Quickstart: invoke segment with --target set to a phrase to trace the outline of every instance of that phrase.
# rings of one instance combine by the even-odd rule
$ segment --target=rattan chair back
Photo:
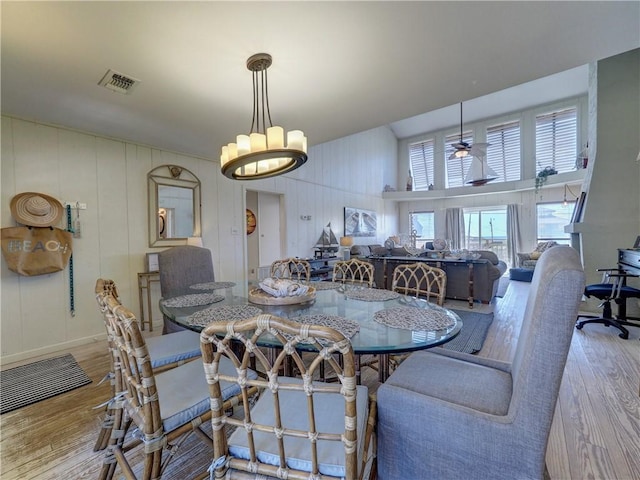
[[[355,284],[364,284],[371,288],[374,284],[374,267],[371,263],[357,259],[352,259],[344,261],[338,261],[334,264],[332,280],[336,282]]]
[[[276,260],[271,264],[270,277],[293,279],[300,281],[310,282],[310,278],[311,268],[309,262],[303,259],[293,258],[286,258],[288,259]]]
[[[108,310],[114,314],[106,316],[114,335],[114,345],[120,364],[120,368],[116,375],[116,383],[120,382],[118,401],[122,407],[117,413],[114,425],[114,433],[111,437],[107,450],[104,469],[110,470],[100,478],[111,479],[117,462],[127,479],[137,479],[125,454],[140,443],[144,444],[144,465],[140,479],[159,479],[175,452],[174,442],[185,435],[194,432],[209,443],[210,439],[200,428],[202,422],[208,421],[211,415],[210,409],[201,414],[193,416],[189,421],[170,431],[165,431],[161,414],[159,393],[156,386],[156,379],[147,347],[134,314],[112,296],[107,296],[106,301]],[[126,432],[132,422],[141,433],[125,443]],[[163,452],[170,453],[163,462]],[[177,368],[187,368],[188,364]]]
[[[244,320],[212,323],[201,332],[201,346],[205,371],[210,390],[214,444],[214,459],[227,459],[226,462],[213,462],[212,467],[216,478],[234,478],[232,471],[251,472],[257,478],[271,477],[292,479],[331,478],[319,475],[318,464],[324,460],[319,457],[318,442],[342,442],[344,447],[346,479],[355,480],[359,469],[356,424],[356,383],[354,355],[350,341],[332,328],[303,324],[266,314]],[[338,432],[321,431],[323,420],[317,410],[327,398],[327,394],[340,396],[344,403],[344,431]],[[235,382],[242,387],[244,408],[241,417],[225,417],[221,404],[220,380]],[[299,394],[296,398],[306,405],[306,421],[301,421],[296,429],[286,422],[294,412],[281,410],[285,395],[291,398],[292,392]],[[248,447],[248,460],[230,454],[225,429],[226,424],[237,428],[231,442],[236,435],[243,437]],[[269,407],[269,420],[261,422],[252,417],[254,410],[249,408],[249,393],[247,389],[252,386],[263,389],[263,397],[258,400],[255,408],[264,411],[260,402],[264,400]],[[297,469],[288,463],[291,446],[296,451],[310,452],[311,472]],[[339,383],[312,382],[324,361],[336,372]],[[256,445],[261,441],[273,445],[279,466],[264,462]],[[229,356],[236,368],[238,376],[224,376],[217,369],[222,355]],[[266,354],[257,344],[264,337],[275,338],[283,345],[272,355]],[[248,380],[245,373],[251,361],[251,352],[255,353],[259,372],[265,375],[255,380]],[[288,362],[292,362],[302,378],[281,377],[279,372]],[[306,351],[304,361],[296,348],[303,343]],[[244,347],[237,357],[233,344],[240,342]],[[304,406],[294,413],[303,416]],[[368,410],[375,415],[375,405]],[[307,429],[301,429],[300,424],[307,424]],[[371,431],[374,422],[370,417]],[[369,448],[365,440],[365,452]]]
[[[428,300],[435,298],[437,305],[443,306],[445,297],[447,277],[445,271],[439,268],[430,266],[421,262],[399,265],[393,271],[392,290],[402,294],[425,298]]]
[[[113,314],[106,299],[112,298],[112,305],[115,301],[119,305],[117,290],[114,280],[98,278],[96,282],[95,289],[95,295],[99,310],[102,314],[107,336],[107,342],[109,354],[110,370],[104,380],[108,379],[110,383],[111,399],[106,406],[106,412],[102,422],[102,425],[94,446],[94,451],[100,451],[107,447],[112,430],[116,413],[115,409],[120,407],[118,402],[114,402],[113,399],[118,391],[121,391],[121,384],[119,372],[120,364],[119,355],[115,347],[114,338],[114,333],[112,329],[110,318]]]

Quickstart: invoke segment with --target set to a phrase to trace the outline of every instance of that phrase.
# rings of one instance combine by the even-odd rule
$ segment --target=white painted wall
[[[580,233],[584,265],[588,283],[598,283],[601,274],[595,269],[615,267],[617,262],[617,248],[631,247],[640,232],[640,163],[637,159],[640,152],[640,48],[597,62],[596,68],[597,78],[590,87],[597,106],[597,118],[590,119],[598,124],[591,129],[590,148],[594,146],[594,153],[588,169],[589,183],[582,224],[577,226]],[[640,301],[635,306],[629,301],[629,313],[636,316],[640,310]],[[639,279],[633,279],[628,282],[633,286],[640,287]],[[592,309],[597,308],[597,299],[590,302]]]
[[[104,328],[94,300],[94,285],[98,277],[112,278],[117,282],[123,302],[138,312],[137,273],[144,271],[145,252],[160,250],[148,248],[147,217],[147,172],[162,164],[175,164],[187,168],[200,179],[202,186],[202,233],[204,246],[212,251],[216,278],[238,281],[237,294],[246,293],[245,188],[286,195],[286,256],[311,256],[316,238],[329,219],[339,235],[342,231],[344,206],[375,209],[381,218],[378,242],[397,229],[394,204],[388,212],[380,195],[384,184],[396,182],[397,141],[388,128],[380,128],[311,148],[307,165],[289,175],[253,182],[239,182],[224,178],[215,162],[58,127],[2,116],[0,226],[7,227],[16,225],[10,214],[10,200],[16,194],[27,191],[43,192],[64,201],[87,203],[87,210],[81,210],[82,237],[73,244],[76,316],[69,313],[68,271],[34,277],[22,277],[8,270],[3,259],[0,273],[1,305],[0,330],[1,362],[9,362],[64,349],[70,346],[103,339]],[[301,214],[313,215],[311,221],[300,221]],[[159,296],[156,284],[153,289],[155,302]],[[158,325],[161,321],[157,309],[154,316]]]

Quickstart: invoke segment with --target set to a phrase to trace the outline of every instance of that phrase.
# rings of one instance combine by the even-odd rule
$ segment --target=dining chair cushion
[[[344,396],[337,394],[316,392],[313,396],[317,430],[329,433],[343,433],[345,428]],[[304,430],[309,428],[307,416],[307,396],[302,391],[288,391],[281,388],[278,392],[282,411],[288,414],[282,420],[283,427]],[[341,478],[346,477],[345,464],[345,450],[341,442],[318,440],[318,458],[323,460],[319,464],[319,473]],[[287,456],[287,463],[290,468],[311,472],[311,451],[308,438],[299,438],[285,437],[285,449]],[[360,385],[357,389],[356,407],[357,413],[357,426],[358,456],[362,458],[368,412],[368,388]],[[273,440],[273,435],[254,431],[254,436],[258,460],[279,467],[278,445]],[[267,388],[261,395],[255,406],[251,409],[251,419],[258,424],[273,424],[273,398],[272,392]],[[233,457],[250,460],[246,433],[239,428],[229,437],[229,452]],[[302,383],[301,378],[279,377],[278,383]]]
[[[439,348],[434,353],[421,351],[415,352],[403,361],[403,376],[391,376],[387,381],[388,385],[415,392],[485,413],[502,416],[507,415],[512,395],[512,380],[507,363],[477,357],[478,364],[472,364],[456,358],[458,353]],[[406,415],[405,411],[400,408],[397,414]],[[485,387],[491,384],[491,388]]]
[[[150,337],[146,338],[145,341],[151,358],[151,362],[153,369],[163,367],[172,363],[183,362],[201,355],[199,333],[189,330],[185,330],[165,335]]]
[[[205,377],[202,361],[194,361],[155,375],[156,386],[160,403],[160,409],[164,431],[171,431],[195,418],[210,409],[209,387]],[[227,399],[240,393],[240,387],[234,383],[221,381],[222,398]],[[220,371],[231,376],[237,372],[231,361],[223,357],[220,363]],[[253,379],[257,378],[257,374],[250,369],[246,376]]]

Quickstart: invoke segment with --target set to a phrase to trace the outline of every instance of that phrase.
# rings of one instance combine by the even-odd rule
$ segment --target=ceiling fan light
[[[460,149],[462,150],[457,150],[455,153],[455,157],[458,158],[462,158],[468,156],[468,151],[465,149]]]

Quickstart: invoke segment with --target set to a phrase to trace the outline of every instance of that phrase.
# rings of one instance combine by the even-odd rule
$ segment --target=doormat
[[[71,354],[66,354],[62,356],[38,361],[25,365],[13,368],[0,372],[0,415],[14,410],[69,391],[91,383],[90,379],[77,363]]]
[[[489,314],[483,314],[474,312],[459,310],[452,310],[459,316],[463,323],[463,326],[459,334],[452,340],[442,345],[443,348],[467,353],[476,353],[481,350],[491,324],[493,320],[493,313]]]

